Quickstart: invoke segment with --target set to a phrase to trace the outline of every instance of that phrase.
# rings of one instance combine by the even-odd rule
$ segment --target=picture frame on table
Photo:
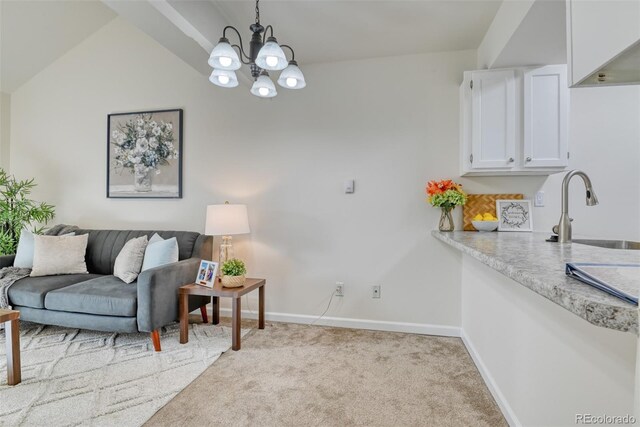
[[[213,288],[215,281],[217,277],[218,263],[213,261],[201,260],[197,275],[195,282],[196,284],[210,288]]]
[[[512,200],[496,200],[496,209],[498,220],[498,231],[517,232],[533,232],[533,227],[532,208],[531,200],[520,200],[514,199]]]

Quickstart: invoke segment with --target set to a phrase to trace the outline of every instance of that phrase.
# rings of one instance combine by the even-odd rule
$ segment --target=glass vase
[[[439,231],[447,232],[454,231],[454,223],[452,213],[453,208],[447,208],[443,207],[441,210],[441,214],[439,222]]]
[[[134,188],[136,192],[150,192],[152,189],[152,175],[153,171],[154,170],[150,169],[146,172],[136,171],[134,173]]]

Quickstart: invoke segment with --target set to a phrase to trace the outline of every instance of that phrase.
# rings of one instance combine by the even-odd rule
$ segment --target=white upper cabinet
[[[640,83],[640,76],[638,64],[640,60],[640,0],[609,0],[603,1],[581,0],[567,0],[566,6],[567,16],[567,47],[570,87],[583,86]]]
[[[524,168],[539,167],[564,167],[568,165],[568,106],[569,100],[567,86],[567,72],[565,66],[554,65],[529,70],[524,72],[524,99],[523,108],[524,152]]]
[[[471,138],[472,142],[472,156],[470,160],[475,168],[511,168],[515,161],[516,119],[516,109],[515,74],[513,70],[492,72],[471,72],[472,124]]]
[[[567,69],[565,65],[552,65],[543,67],[500,70],[465,71],[460,93],[461,115],[460,121],[461,161],[461,175],[529,175],[550,174],[564,170],[568,164],[568,121],[569,101],[567,81]]]

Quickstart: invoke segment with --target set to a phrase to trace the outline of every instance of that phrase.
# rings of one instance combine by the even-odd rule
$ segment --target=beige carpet
[[[13,387],[6,385],[5,331],[0,331],[0,426],[140,426],[180,391],[197,377],[232,345],[230,328],[218,326],[191,324],[189,344],[179,345],[179,329],[177,324],[164,328],[161,335],[162,352],[154,352],[148,334],[128,334],[106,333],[39,325],[21,322],[22,383]]]
[[[502,426],[506,423],[460,339],[418,335],[273,323],[268,323],[265,330],[252,330],[243,341],[243,349],[238,352],[227,352],[148,421],[146,426],[444,426]]]

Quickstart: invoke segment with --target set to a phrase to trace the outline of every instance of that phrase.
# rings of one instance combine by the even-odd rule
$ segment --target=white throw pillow
[[[177,241],[175,237],[166,240],[162,239],[156,232],[150,239],[145,252],[142,268],[142,272],[151,268],[176,262],[179,260],[179,249]]]
[[[27,229],[23,229],[21,232],[17,248],[13,266],[20,268],[26,268],[30,269],[33,267],[34,247],[34,234]],[[75,231],[70,233],[64,234],[64,236],[75,236]]]
[[[140,273],[145,254],[145,250],[148,243],[147,236],[142,236],[130,240],[125,244],[116,258],[114,266],[114,276],[119,278],[126,283],[132,283]]]
[[[32,277],[51,275],[72,274],[88,274],[85,261],[85,257],[88,239],[88,234],[78,236],[56,236],[34,235],[34,249],[33,268],[31,274]]]

